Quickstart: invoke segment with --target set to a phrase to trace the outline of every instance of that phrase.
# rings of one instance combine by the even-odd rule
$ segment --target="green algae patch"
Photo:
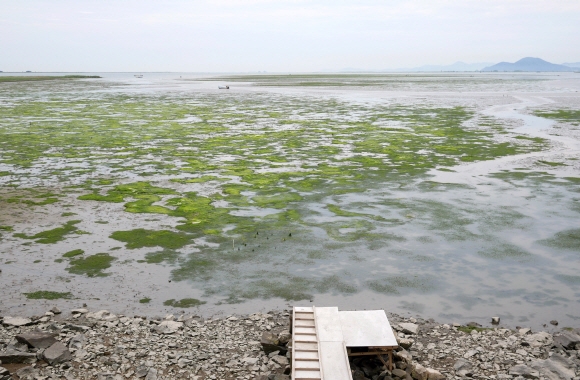
[[[498,260],[509,259],[526,259],[532,256],[529,252],[517,246],[510,244],[503,244],[498,246],[483,250],[478,251],[479,255],[484,257]]]
[[[175,194],[175,191],[171,189],[153,186],[147,182],[134,182],[136,183],[125,184],[116,186],[103,195],[96,192],[79,196],[78,200],[90,200],[106,202],[120,203],[126,200],[126,198],[131,197],[143,200],[142,202],[134,202],[128,206],[126,205],[130,212],[151,212],[140,208],[147,208],[154,202],[160,200],[159,195]]]
[[[139,303],[146,304],[150,303],[151,299],[152,298],[146,297],[141,299],[140,298]]]
[[[98,76],[74,75],[66,75],[62,76],[0,76],[0,83],[15,82],[25,82],[44,81],[59,80],[82,79],[87,79],[102,78]]]
[[[74,220],[66,223],[62,226],[54,229],[41,232],[34,235],[27,235],[23,233],[17,233],[13,236],[26,239],[35,239],[36,243],[45,244],[52,244],[64,240],[66,235],[74,233],[82,234],[83,232],[79,230],[74,226],[82,221],[79,220]]]
[[[166,230],[157,230],[135,229],[134,230],[122,231],[116,231],[111,234],[110,237],[116,240],[126,243],[126,248],[133,249],[147,247],[153,247],[157,246],[169,249],[177,249],[191,243],[191,237],[184,233],[178,233]]]
[[[63,253],[63,257],[68,258],[70,258],[78,256],[84,254],[84,250],[80,249],[76,249],[65,253],[64,255]]]
[[[560,110],[544,111],[534,111],[534,115],[545,118],[554,119],[554,120],[570,122],[580,122],[580,110],[564,109],[558,109]]]
[[[69,292],[42,291],[35,291],[37,292],[26,293],[22,293],[29,299],[44,299],[48,300],[65,299],[71,299],[73,295]]]
[[[540,240],[539,243],[548,246],[556,248],[571,250],[575,251],[580,252],[580,229],[571,229],[556,233],[554,236],[548,239]]]
[[[102,271],[108,269],[111,265],[112,261],[116,260],[116,257],[111,256],[106,253],[99,253],[94,255],[88,256],[84,258],[71,259],[69,266],[65,269],[69,272],[75,274],[83,274],[89,277],[102,277],[110,275]]]
[[[172,299],[164,301],[163,305],[168,306],[182,308],[186,308],[198,306],[202,305],[206,303],[205,301],[201,301],[197,299],[193,298],[183,298],[185,299],[178,300]]]

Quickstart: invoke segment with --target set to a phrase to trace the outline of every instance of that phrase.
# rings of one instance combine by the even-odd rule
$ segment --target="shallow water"
[[[101,74],[104,79],[61,82],[12,83],[0,86],[0,134],[6,142],[0,146],[0,225],[2,314],[40,313],[53,304],[74,308],[81,304],[128,313],[160,314],[177,311],[162,304],[169,299],[196,298],[206,303],[190,310],[202,314],[251,312],[298,304],[335,305],[345,309],[382,308],[392,312],[430,317],[446,322],[474,320],[487,325],[492,316],[501,316],[503,324],[538,327],[554,318],[563,326],[577,326],[580,319],[579,232],[580,201],[579,120],[548,119],[532,115],[535,110],[580,109],[578,74],[478,74],[351,76],[310,76],[294,79],[267,76],[215,78],[188,73],[146,74],[142,80],[123,74]],[[68,271],[74,263],[61,255],[75,249],[84,249],[84,257],[106,252],[117,259],[94,278]],[[50,244],[41,244],[35,234],[63,226],[69,220],[80,220],[75,231]],[[24,293],[42,290],[72,293],[73,300],[27,300]],[[126,242],[113,238],[115,232],[140,230],[173,232],[170,239],[128,233]],[[140,181],[162,189],[132,185],[121,191],[116,186]],[[100,200],[77,198],[91,193],[110,197]],[[185,212],[178,211],[183,202],[193,202]],[[221,83],[230,83],[231,90],[217,90]],[[53,203],[39,204],[52,197]]]

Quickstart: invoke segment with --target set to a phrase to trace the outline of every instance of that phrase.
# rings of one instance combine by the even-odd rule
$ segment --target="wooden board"
[[[345,380],[352,380],[352,375],[345,347],[343,342],[320,342],[321,355],[320,360],[321,368],[324,378],[324,379]]]
[[[346,347],[397,347],[398,345],[387,317],[383,310],[370,310],[368,311],[340,311],[339,314],[344,340]]]
[[[315,316],[319,342],[342,342],[344,341],[338,307],[316,307]]]

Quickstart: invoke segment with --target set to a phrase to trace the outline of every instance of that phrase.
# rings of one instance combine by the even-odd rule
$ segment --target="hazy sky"
[[[337,70],[348,67],[378,69],[419,66],[426,64],[450,64],[459,60],[470,63],[485,62],[514,61],[526,56],[539,57],[555,63],[580,61],[580,0],[416,0],[351,1],[189,0],[0,0],[0,70],[7,71],[259,71],[316,71],[324,69]]]

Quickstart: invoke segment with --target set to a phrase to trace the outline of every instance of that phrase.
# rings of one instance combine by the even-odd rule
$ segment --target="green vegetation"
[[[115,260],[116,258],[106,253],[99,253],[94,255],[88,256],[84,258],[71,259],[69,266],[66,270],[74,274],[83,274],[89,277],[101,277],[109,275],[103,271],[111,266],[111,262]]]
[[[27,235],[23,233],[15,233],[13,236],[25,239],[35,239],[36,243],[45,244],[53,244],[60,241],[64,240],[66,235],[73,233],[84,233],[78,229],[74,226],[82,221],[78,220],[74,220],[66,223],[61,227],[41,232],[34,235]]]
[[[163,303],[165,306],[169,306],[183,308],[187,308],[192,307],[199,306],[206,303],[205,301],[201,301],[197,299],[191,298],[185,298],[177,301],[173,299],[168,300]]]
[[[136,230],[122,231],[115,231],[110,237],[116,240],[121,241],[126,243],[126,247],[130,249],[159,246],[165,248],[178,249],[190,243],[190,237],[183,233],[177,233],[166,230],[162,230],[158,231],[141,229],[134,229]]]
[[[69,292],[42,291],[35,291],[37,292],[25,293],[24,293],[27,298],[30,299],[45,299],[49,300],[62,299],[71,299],[73,295]]]
[[[70,258],[84,254],[84,250],[80,249],[77,249],[70,251],[64,254],[63,253],[63,257],[68,258]]]
[[[556,120],[561,121],[576,122],[580,122],[580,110],[560,109],[561,110],[541,111],[536,111],[533,113],[537,116]]]
[[[145,303],[150,303],[151,299],[152,298],[146,297],[141,299],[140,298],[139,303],[140,303],[147,304]]]
[[[543,240],[538,241],[544,245],[562,249],[574,250],[575,251],[580,252],[580,229],[571,229],[556,233],[553,237]]]
[[[102,78],[99,76],[73,75],[65,75],[63,76],[0,76],[0,83],[7,82],[19,82],[42,81],[53,80],[74,79],[81,79],[98,78]]]

